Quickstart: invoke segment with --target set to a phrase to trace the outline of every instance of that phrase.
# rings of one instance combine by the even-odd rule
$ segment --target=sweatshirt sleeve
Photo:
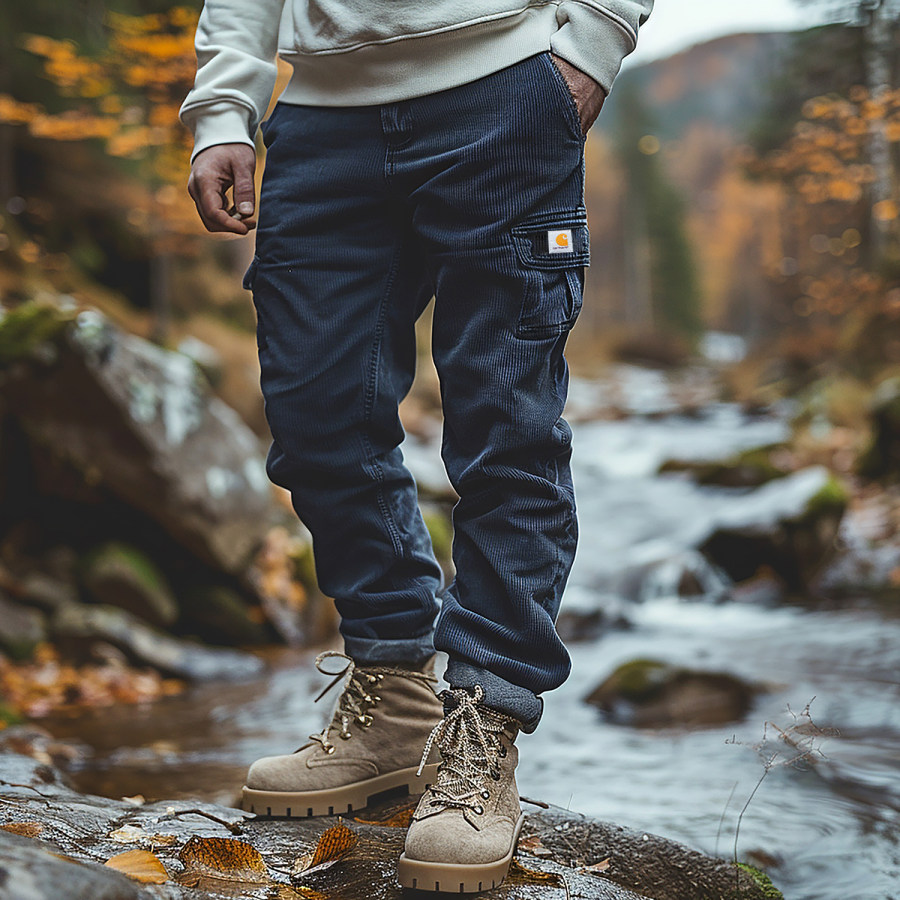
[[[212,145],[226,143],[245,143],[255,147],[256,130],[267,108],[275,86],[277,70],[276,56],[280,21],[285,0],[205,0],[199,19],[195,39],[197,70],[194,85],[180,107],[179,118],[192,132],[194,141],[191,164],[199,152]]]
[[[649,18],[655,0],[561,0],[557,12],[557,21],[560,27],[551,38],[551,51],[595,79],[608,94],[624,58],[635,49],[639,27]]]

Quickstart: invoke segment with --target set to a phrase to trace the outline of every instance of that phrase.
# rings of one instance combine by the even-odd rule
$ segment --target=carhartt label
[[[569,253],[575,252],[572,245],[572,230],[548,230],[548,250],[550,254]]]

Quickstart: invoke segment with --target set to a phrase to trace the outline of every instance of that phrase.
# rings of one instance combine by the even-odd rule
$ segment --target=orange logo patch
[[[572,233],[571,229],[565,229],[563,230],[548,230],[547,234],[548,242],[548,252],[551,254],[568,253],[573,253],[572,242]]]

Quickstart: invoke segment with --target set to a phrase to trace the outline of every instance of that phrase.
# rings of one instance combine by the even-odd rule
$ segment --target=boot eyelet
[[[492,771],[489,776],[495,781],[499,781],[501,776],[499,772]]]
[[[336,749],[334,745],[330,744],[326,746],[325,745],[324,750],[327,755],[330,755],[334,753]]]
[[[383,680],[384,676],[384,675],[380,673],[375,676],[377,681],[379,682]]]
[[[490,792],[486,790],[485,790],[481,792],[481,797],[486,800],[490,799]]]
[[[373,716],[366,714],[357,717],[356,721],[361,725],[365,727],[369,727],[373,721]]]
[[[347,731],[343,731],[339,733],[339,735],[342,739],[347,740],[351,739],[352,735],[350,731],[349,730]]]
[[[507,756],[507,752],[506,747],[501,744],[500,746],[499,753],[500,758],[504,758]]]
[[[483,815],[484,813],[484,809],[482,806],[478,805],[479,806],[474,807],[474,812],[478,815]]]

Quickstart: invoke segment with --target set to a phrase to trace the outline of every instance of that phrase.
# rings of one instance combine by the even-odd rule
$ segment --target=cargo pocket
[[[589,265],[589,233],[585,214],[545,213],[522,222],[512,228],[511,233],[517,256],[523,272],[523,300],[515,334],[521,338],[541,339],[555,336],[567,331],[573,326],[581,309],[583,296],[584,268]]]

